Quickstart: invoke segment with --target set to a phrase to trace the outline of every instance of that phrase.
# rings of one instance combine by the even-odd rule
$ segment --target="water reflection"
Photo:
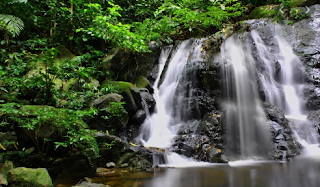
[[[288,186],[293,187],[320,187],[320,159],[317,160],[313,159],[297,159],[292,162],[279,163],[279,162],[262,163],[258,165],[243,166],[239,167],[231,167],[228,165],[211,166],[198,168],[169,168],[162,172],[154,173],[152,180],[144,180],[141,186],[146,187],[225,187],[284,187]]]

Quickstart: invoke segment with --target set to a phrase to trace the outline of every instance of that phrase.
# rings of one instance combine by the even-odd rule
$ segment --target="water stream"
[[[303,90],[306,82],[304,82],[306,75],[303,65],[298,56],[294,53],[292,48],[282,35],[280,26],[276,25],[275,24],[273,42],[273,46],[271,46],[277,50],[271,50],[262,39],[257,31],[252,31],[251,34],[257,50],[258,56],[264,68],[259,71],[259,77],[261,81],[266,98],[266,101],[282,109],[287,119],[289,119],[292,123],[291,127],[294,133],[296,140],[305,148],[304,153],[310,155],[320,155],[320,149],[315,145],[319,144],[317,131],[307,120],[303,97]]]
[[[318,135],[315,129],[306,119],[303,97],[304,81],[306,74],[302,64],[282,35],[280,26],[274,25],[271,29],[272,35],[267,42],[263,39],[259,30],[233,35],[223,42],[219,59],[222,64],[222,77],[224,98],[223,105],[226,132],[225,151],[229,160],[267,160],[271,149],[271,135],[258,90],[259,82],[266,101],[278,107],[284,111],[286,117],[290,120],[295,137],[306,149],[305,153],[318,155]],[[146,147],[153,147],[165,149],[165,164],[189,164],[194,162],[191,158],[187,158],[171,151],[171,148],[181,126],[199,123],[197,116],[199,111],[191,106],[191,98],[198,96],[192,90],[193,83],[188,83],[190,73],[202,59],[202,39],[192,39],[181,42],[173,48],[169,47],[163,49],[159,61],[159,72],[153,87],[156,104],[155,112],[147,117],[141,128],[141,134],[137,139]],[[160,159],[154,158],[154,165],[164,164]]]
[[[201,40],[195,40],[191,39],[182,42],[174,49],[168,48],[164,48],[160,56],[159,65],[159,71],[157,79],[156,79],[153,87],[154,91],[154,97],[156,101],[156,107],[155,112],[146,119],[142,126],[141,134],[138,138],[145,147],[153,147],[165,149],[166,164],[173,164],[177,165],[182,164],[193,164],[192,160],[176,153],[170,151],[170,148],[173,143],[173,141],[176,136],[180,126],[196,123],[199,121],[193,118],[194,112],[189,108],[191,107],[190,98],[195,96],[192,92],[188,90],[189,88],[186,82],[188,71],[192,70],[194,63],[198,63],[201,58]],[[154,158],[154,165],[163,164],[158,158]],[[164,76],[161,85],[160,81],[163,74]],[[168,62],[167,67],[164,73],[166,62]]]
[[[228,157],[234,160],[245,159],[266,159],[268,153],[271,149],[270,144],[270,134],[265,115],[259,99],[255,74],[256,70],[254,60],[251,55],[250,47],[247,42],[240,39],[238,35],[234,35],[226,40],[221,47],[221,60],[224,64],[223,68],[224,92],[225,97],[224,106],[226,126],[226,153]]]

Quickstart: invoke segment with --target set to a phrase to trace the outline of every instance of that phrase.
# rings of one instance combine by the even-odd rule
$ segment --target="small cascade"
[[[292,123],[292,129],[297,140],[300,143],[306,148],[308,153],[308,147],[313,144],[318,144],[318,135],[313,127],[306,119],[306,117],[303,98],[304,80],[306,76],[304,68],[298,57],[294,53],[291,47],[281,34],[281,29],[277,24],[274,28],[273,45],[271,46],[266,45],[257,31],[252,31],[251,33],[257,52],[257,57],[260,63],[260,69],[258,72],[260,81],[261,81],[265,96],[266,101],[282,109],[287,119],[289,119]],[[311,146],[312,147],[313,151],[315,146]]]
[[[234,35],[226,40],[222,45],[221,50],[221,60],[224,64],[223,70],[224,90],[226,102],[224,106],[226,126],[226,153],[228,157],[234,160],[243,159],[260,159],[267,158],[267,154],[271,150],[270,141],[271,142],[269,128],[266,122],[266,118],[258,96],[255,69],[255,63],[252,57],[246,41],[239,38],[239,35]]]
[[[166,164],[178,164],[190,162],[191,160],[174,152],[170,152],[170,148],[173,143],[173,141],[176,136],[180,126],[188,124],[197,123],[197,121],[194,117],[195,110],[191,108],[191,98],[196,96],[191,90],[192,85],[186,81],[188,80],[193,67],[201,60],[201,40],[195,40],[191,39],[182,42],[173,49],[169,48],[164,48],[161,53],[159,61],[159,73],[153,87],[154,91],[154,96],[156,103],[155,112],[147,117],[143,124],[142,123],[141,133],[137,139],[140,140],[145,147],[153,147],[165,149]],[[163,164],[158,158],[154,157],[154,165]],[[169,62],[166,69],[166,62]],[[160,84],[160,79],[163,82]]]

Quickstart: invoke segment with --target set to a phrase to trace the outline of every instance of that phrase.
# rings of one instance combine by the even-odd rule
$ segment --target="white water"
[[[312,125],[306,120],[306,116],[304,108],[303,94],[305,70],[300,60],[294,53],[291,47],[281,34],[281,28],[275,25],[275,35],[273,39],[274,44],[278,49],[278,51],[272,51],[265,45],[258,32],[254,31],[251,34],[262,62],[265,70],[259,72],[259,77],[262,83],[267,101],[277,106],[282,109],[287,119],[291,121],[292,125],[291,127],[294,133],[296,140],[305,148],[304,155],[320,155],[320,149],[317,145],[318,143],[318,135]]]
[[[176,136],[180,126],[182,125],[195,123],[198,121],[190,117],[190,105],[188,97],[193,97],[192,93],[185,94],[187,88],[184,81],[186,74],[186,69],[193,67],[194,63],[199,62],[201,58],[201,41],[197,40],[186,40],[176,47],[175,51],[171,51],[171,49],[164,49],[160,55],[159,64],[159,73],[153,87],[156,104],[155,112],[150,116],[148,116],[142,126],[141,135],[138,137],[145,147],[153,147],[165,149],[164,153],[166,162],[166,166],[180,166],[194,164],[196,163],[191,159],[173,152],[169,150],[172,145],[173,141]],[[167,61],[168,63],[163,81],[159,87],[159,84]],[[154,157],[154,165],[163,164],[158,160],[159,158]]]
[[[227,143],[226,141],[226,153],[229,158],[237,160],[240,159],[260,159],[267,158],[267,155],[270,149],[271,151],[270,140],[271,142],[269,128],[266,122],[266,118],[258,96],[255,72],[255,63],[246,42],[238,38],[238,34],[228,39],[222,44],[221,51],[221,59],[224,64],[223,73],[224,73],[223,80],[225,80],[224,89],[226,99],[224,107],[225,114]]]

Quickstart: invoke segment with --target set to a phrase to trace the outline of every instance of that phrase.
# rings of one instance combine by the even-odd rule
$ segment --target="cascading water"
[[[265,116],[258,96],[255,72],[255,64],[250,51],[246,42],[240,39],[239,40],[240,35],[234,35],[226,40],[222,45],[221,50],[221,60],[224,64],[223,68],[224,91],[226,100],[224,105],[224,109],[226,125],[226,153],[228,157],[234,160],[241,159],[260,158],[258,159],[266,158],[270,148],[270,135],[269,128],[267,125]]]
[[[148,116],[144,123],[143,123],[140,136],[138,137],[145,147],[153,147],[166,149],[165,153],[167,158],[166,159],[167,164],[176,164],[189,160],[169,150],[173,142],[172,141],[176,136],[180,126],[183,125],[197,123],[198,121],[193,117],[196,112],[189,107],[191,107],[190,98],[194,96],[186,81],[188,74],[189,68],[193,68],[194,63],[201,61],[201,40],[191,40],[181,42],[175,49],[166,48],[162,51],[159,62],[159,73],[153,87],[154,91],[154,97],[156,101],[156,107],[155,111],[152,115]],[[161,85],[159,86],[160,79],[165,67],[165,62],[169,63],[162,81]],[[154,165],[161,164],[159,160],[154,160]]]
[[[302,97],[303,99],[304,80],[306,76],[303,65],[299,59],[294,53],[290,45],[285,40],[281,34],[281,28],[277,24],[274,28],[274,35],[272,39],[272,45],[266,45],[257,31],[252,31],[251,34],[257,53],[260,69],[258,72],[260,81],[261,81],[265,96],[266,101],[276,105],[284,111],[286,118],[293,122],[292,129],[293,130],[297,140],[299,142],[306,148],[308,152],[312,154],[309,148],[314,147],[309,145],[314,144],[318,144],[318,135],[312,125],[307,121],[305,112]],[[314,153],[319,151],[312,151]]]

